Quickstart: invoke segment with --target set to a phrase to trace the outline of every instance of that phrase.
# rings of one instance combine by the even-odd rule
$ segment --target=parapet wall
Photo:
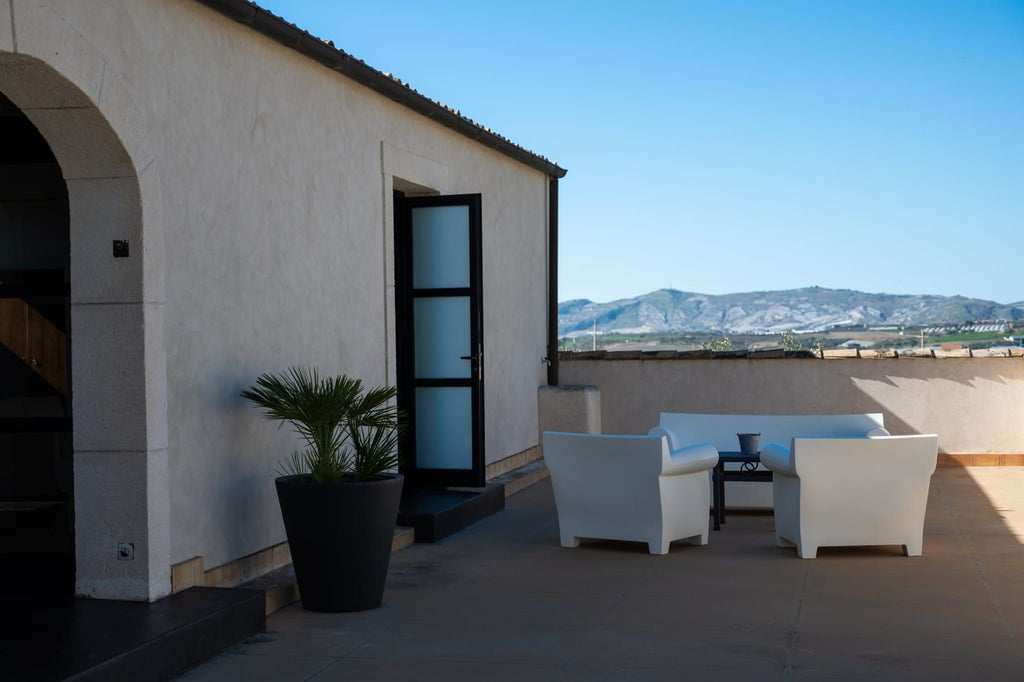
[[[970,351],[901,353],[860,351],[790,352],[606,352],[560,353],[559,382],[562,387],[581,385],[595,387],[600,397],[592,403],[599,410],[600,430],[606,433],[644,433],[657,422],[660,412],[767,414],[816,414],[862,412],[883,412],[887,428],[894,434],[938,433],[941,464],[997,464],[1024,465],[1024,351],[1012,350],[996,355],[971,355]],[[544,428],[560,428],[548,421]]]

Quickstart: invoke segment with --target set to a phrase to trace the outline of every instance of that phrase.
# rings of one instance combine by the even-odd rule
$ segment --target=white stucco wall
[[[950,454],[1024,454],[1024,357],[1009,358],[799,359],[566,360],[560,363],[560,384],[595,385],[600,391],[601,429],[607,433],[644,433],[657,422],[660,411],[738,414],[817,414],[870,412],[883,412],[886,426],[893,434],[938,433],[940,452]]]
[[[111,238],[132,238],[133,260],[115,265],[143,272],[126,273],[121,296],[133,309],[109,314],[132,317],[127,324],[95,318],[96,333],[131,327],[150,344],[124,371],[146,372],[143,390],[118,410],[147,414],[149,429],[117,455],[149,463],[133,475],[150,477],[150,488],[164,487],[167,499],[153,507],[135,503],[136,525],[165,529],[170,545],[158,555],[172,564],[201,554],[210,568],[284,540],[273,485],[275,463],[294,444],[237,396],[262,371],[275,371],[293,364],[315,365],[326,373],[345,372],[375,385],[394,381],[394,345],[391,187],[406,180],[443,194],[481,193],[483,210],[486,450],[489,463],[537,445],[537,387],[544,382],[547,262],[547,176],[434,123],[191,0],[51,0],[43,2],[0,1],[0,51],[30,51],[78,89],[122,143],[140,203],[99,206],[95,211],[131,212],[141,234],[84,234],[86,248],[109,249]],[[73,291],[100,281],[99,300],[118,299],[119,278],[110,276],[110,262],[92,276],[73,278]],[[75,358],[73,382],[98,370],[98,352]],[[72,139],[89,130],[62,127],[43,133]],[[91,322],[75,320],[72,344]]]

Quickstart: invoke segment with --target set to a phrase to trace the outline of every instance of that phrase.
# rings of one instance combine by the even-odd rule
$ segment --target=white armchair
[[[543,451],[553,487],[562,547],[579,547],[580,537],[647,542],[651,554],[667,554],[671,541],[689,538],[692,544],[707,544],[710,516],[709,472],[718,462],[718,452],[712,445],[704,444],[671,451],[665,435],[639,436],[545,432],[543,436]]]
[[[936,467],[937,435],[881,436],[860,438],[792,438],[791,449],[772,443],[761,452],[761,462],[773,471],[773,490],[776,537],[779,546],[795,546],[800,558],[815,558],[819,546],[901,545],[906,556],[919,556],[922,551],[924,519],[931,476]]]

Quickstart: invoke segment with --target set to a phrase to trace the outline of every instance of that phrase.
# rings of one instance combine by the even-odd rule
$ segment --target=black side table
[[[772,472],[760,465],[760,452],[752,454],[730,451],[720,451],[719,456],[719,461],[712,471],[714,530],[720,530],[720,526],[725,523],[725,481],[752,481],[769,482],[773,480]],[[723,467],[725,463],[741,463],[740,470],[727,470]]]

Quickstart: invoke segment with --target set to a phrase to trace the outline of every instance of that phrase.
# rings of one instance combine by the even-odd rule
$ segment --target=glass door
[[[485,481],[483,442],[483,352],[481,301],[481,195],[438,196],[407,198],[396,192],[396,319],[399,407],[406,412],[409,425],[401,446],[403,470],[411,486],[483,486]]]

